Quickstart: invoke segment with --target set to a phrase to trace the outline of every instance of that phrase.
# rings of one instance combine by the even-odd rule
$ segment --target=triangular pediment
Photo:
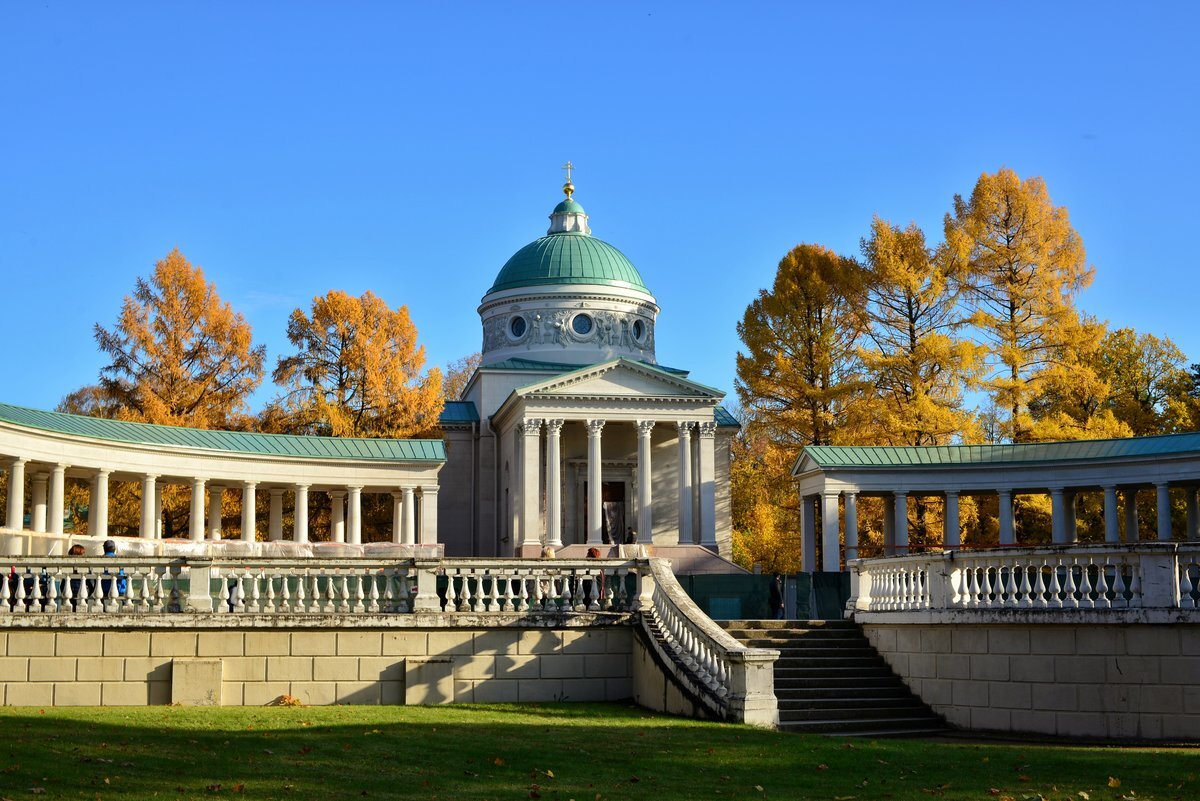
[[[623,359],[597,364],[537,382],[516,391],[522,397],[540,396],[657,397],[665,396],[721,399],[724,393],[651,366]]]

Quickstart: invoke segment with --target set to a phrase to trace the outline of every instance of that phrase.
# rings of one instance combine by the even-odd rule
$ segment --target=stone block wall
[[[52,706],[77,705],[137,705],[179,703],[238,705],[265,705],[286,694],[299,698],[305,705],[618,700],[632,697],[632,630],[628,625],[578,628],[347,628],[337,630],[275,626],[269,628],[145,630],[94,628],[79,630],[21,628],[0,632],[0,701],[7,705]]]
[[[888,625],[871,622],[863,625],[867,638],[911,689],[951,724],[966,729],[1088,737],[1196,740],[1200,734],[1200,626],[1193,624],[1060,625],[1050,624],[923,625],[913,624]]]

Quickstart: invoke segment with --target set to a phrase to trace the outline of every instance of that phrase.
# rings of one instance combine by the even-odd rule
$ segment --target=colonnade
[[[517,422],[516,479],[518,537],[520,545],[562,547],[563,496],[561,432],[568,420],[527,417]],[[699,543],[715,551],[717,547],[715,504],[715,421],[672,421],[678,442],[678,544],[692,544],[698,541],[692,509],[697,508]],[[587,430],[587,489],[586,544],[603,545],[603,433],[606,426],[620,424],[597,417],[578,420]],[[639,543],[652,544],[654,529],[653,511],[654,507],[652,451],[652,432],[660,420],[635,420],[636,439],[636,530]],[[543,429],[545,433],[545,466],[543,483],[541,454]],[[541,503],[545,497],[545,524],[542,530]]]
[[[819,493],[801,494],[802,570],[816,570],[816,545],[819,527],[822,550],[822,571],[841,570],[839,541],[844,542],[846,561],[858,558],[857,498],[861,495],[881,497],[884,505],[883,532],[885,556],[907,555],[909,547],[908,514],[908,497],[942,497],[944,504],[943,546],[949,550],[962,547],[959,495],[996,495],[998,503],[999,546],[1016,546],[1013,507],[1014,494],[1035,494],[1027,490],[999,489],[991,492],[954,490],[928,491],[903,490],[868,493],[845,489],[828,489]],[[1051,499],[1051,531],[1053,544],[1072,544],[1078,541],[1077,518],[1077,496],[1084,492],[1100,490],[1103,494],[1105,543],[1120,543],[1120,517],[1124,513],[1126,541],[1136,541],[1139,525],[1136,494],[1147,485],[1128,486],[1107,484],[1099,487],[1052,486],[1043,490]],[[1165,541],[1172,539],[1170,492],[1173,488],[1185,492],[1186,536],[1189,541],[1200,540],[1200,499],[1196,483],[1155,482],[1149,486],[1155,490],[1155,539]],[[839,515],[839,499],[843,508]]]
[[[253,542],[256,538],[256,500],[260,482],[209,480],[201,477],[165,479],[153,473],[131,477],[141,485],[140,538],[162,539],[162,490],[166,483],[185,483],[191,490],[188,538],[194,541],[222,540],[222,494],[228,490],[241,492],[241,540]],[[283,517],[285,495],[292,495],[294,512],[291,540],[297,543],[309,543],[309,492],[314,489],[328,493],[331,506],[331,541],[352,544],[362,544],[362,485],[353,485],[317,488],[310,484],[269,484],[261,487],[269,493],[268,540],[284,542]],[[65,515],[65,483],[68,464],[32,464],[27,458],[9,459],[6,527],[17,531],[25,528],[26,499],[25,486],[28,474],[30,529],[39,533],[62,534]],[[437,484],[402,484],[393,488],[370,487],[369,491],[390,493],[393,500],[392,541],[399,544],[432,544],[437,542]],[[90,470],[88,535],[108,537],[109,487],[114,471],[102,468]]]

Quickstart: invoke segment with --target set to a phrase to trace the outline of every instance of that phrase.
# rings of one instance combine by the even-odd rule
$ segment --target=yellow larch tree
[[[265,348],[252,346],[251,326],[226,303],[222,303],[214,285],[206,280],[200,267],[191,265],[177,248],[156,264],[150,279],[137,278],[133,294],[126,297],[115,325],[110,330],[96,324],[95,337],[100,350],[112,360],[100,372],[101,401],[120,419],[203,428],[222,427],[246,414],[248,397],[262,381]]]
[[[959,301],[961,285],[952,272],[952,261],[939,257],[927,246],[923,232],[914,224],[902,229],[876,217],[872,223],[871,236],[861,242],[867,273],[868,322],[861,358],[876,392],[875,444],[922,445],[945,444],[955,440],[977,441],[982,437],[973,414],[963,408],[964,391],[980,376],[985,349],[961,335],[966,324]]]
[[[435,430],[444,401],[441,371],[436,368],[423,372],[426,351],[417,342],[417,331],[405,306],[394,309],[369,290],[357,298],[337,289],[314,299],[310,314],[296,308],[289,319],[287,335],[296,352],[279,360],[272,378],[284,391],[265,416],[278,422],[271,427],[295,432],[350,437],[379,437],[402,438],[426,435]]]
[[[969,282],[974,325],[989,349],[991,373],[982,384],[1006,416],[1000,421],[1003,439],[1022,442],[1032,436],[1028,402],[1038,394],[1040,381],[1063,348],[1075,317],[1074,297],[1090,283],[1094,271],[1087,265],[1082,240],[1072,227],[1066,208],[1053,206],[1042,178],[1023,179],[1006,167],[993,174],[982,174],[969,198],[955,196],[953,213],[945,218],[946,253]]]

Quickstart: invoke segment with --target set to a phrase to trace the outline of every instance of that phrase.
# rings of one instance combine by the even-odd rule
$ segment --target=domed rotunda
[[[618,248],[592,235],[587,213],[575,199],[568,172],[564,199],[551,211],[548,233],[519,249],[502,266],[478,307],[483,333],[480,365],[457,400],[448,402],[441,421],[448,457],[441,474],[444,491],[437,511],[447,555],[539,556],[547,547],[580,558],[593,549],[615,554],[619,549],[653,547],[676,562],[676,569],[727,572],[731,545],[728,493],[729,442],[738,424],[720,405],[724,393],[689,380],[687,371],[658,365],[655,349],[658,306],[641,273]]]
[[[570,364],[590,364],[619,356],[654,364],[654,325],[659,308],[637,269],[619,249],[591,234],[588,217],[582,206],[572,198],[574,187],[569,181],[564,187],[567,197],[553,209],[547,234],[521,248],[504,264],[478,309],[483,323],[482,363],[487,365],[515,358]]]

